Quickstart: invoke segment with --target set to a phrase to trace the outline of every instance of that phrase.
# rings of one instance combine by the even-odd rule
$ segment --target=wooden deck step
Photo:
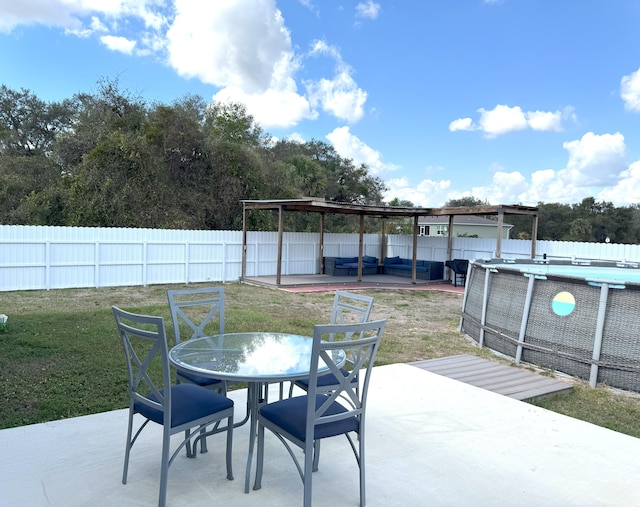
[[[512,366],[507,365],[470,355],[458,355],[443,358],[413,362],[409,364],[456,380],[522,401],[573,389],[571,383]]]

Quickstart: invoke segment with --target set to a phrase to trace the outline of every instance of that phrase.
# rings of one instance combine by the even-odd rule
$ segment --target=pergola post
[[[359,219],[359,247],[358,270],[358,281],[361,282],[362,280],[362,270],[364,242],[364,214],[360,214]]]
[[[536,213],[534,216],[532,231],[531,242],[531,260],[535,259],[536,255],[537,232],[538,228],[538,216]]]
[[[418,215],[413,215],[413,241],[412,264],[412,283],[417,284],[416,260],[417,260],[417,243],[418,221]]]
[[[242,238],[243,243],[242,248],[241,274],[242,278],[246,278],[246,265],[247,243],[247,214],[246,203],[243,202],[243,220]]]
[[[501,258],[501,251],[503,231],[504,219],[504,212],[501,208],[498,214],[497,236],[496,251],[496,258]]]
[[[321,275],[324,271],[324,233],[325,213],[321,211],[320,216],[320,233],[319,254],[318,271]]]
[[[279,212],[278,219],[278,245],[277,262],[276,285],[279,286],[281,285],[281,273],[282,253],[283,231],[283,207],[281,204],[278,208]]]

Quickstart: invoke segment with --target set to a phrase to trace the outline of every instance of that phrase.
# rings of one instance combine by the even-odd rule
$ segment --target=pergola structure
[[[243,206],[243,239],[242,262],[242,278],[246,278],[247,213],[253,210],[272,210],[278,212],[278,246],[276,284],[281,285],[282,240],[283,234],[284,212],[304,212],[320,214],[320,260],[323,256],[324,240],[324,220],[327,213],[356,215],[360,216],[358,267],[358,281],[362,281],[362,262],[364,242],[364,216],[372,216],[384,219],[413,217],[413,258],[412,283],[416,284],[416,268],[418,221],[419,216],[449,216],[447,259],[451,259],[453,239],[451,235],[453,228],[453,217],[457,215],[497,215],[497,234],[496,257],[500,258],[504,219],[505,214],[533,216],[531,258],[535,259],[535,254],[538,220],[538,208],[518,205],[489,205],[461,207],[425,208],[417,207],[371,206],[332,202],[316,198],[307,199],[275,200],[242,200]],[[385,233],[383,220],[382,230],[383,238]]]

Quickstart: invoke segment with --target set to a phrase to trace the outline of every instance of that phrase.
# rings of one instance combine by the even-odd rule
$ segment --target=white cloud
[[[0,4],[0,32],[11,32],[16,26],[38,24],[53,27],[64,28],[68,33],[80,36],[84,36],[91,31],[89,19],[94,19],[98,16],[102,16],[112,21],[116,19],[130,16],[141,20],[146,28],[158,30],[166,24],[166,17],[163,13],[161,8],[165,3],[160,0],[21,0],[19,1],[5,1]]]
[[[22,25],[26,25],[41,24],[46,26],[68,28],[79,28],[80,22],[74,15],[77,10],[74,6],[60,0],[56,1],[40,0],[24,0],[22,1],[4,1],[1,6],[0,13],[0,32],[9,33],[16,27]]]
[[[602,200],[615,203],[619,206],[626,205],[636,204],[640,203],[640,161],[636,161],[629,166],[626,170],[620,173],[620,177],[618,183],[614,186],[603,190],[598,196],[598,200]]]
[[[315,120],[320,110],[353,124],[363,117],[367,94],[358,87],[352,76],[352,69],[343,62],[338,50],[320,41],[314,42],[308,54],[313,57],[324,56],[331,58],[335,69],[334,77],[305,81],[306,95],[299,93],[295,77],[304,59],[294,52],[289,32],[273,0],[239,0],[208,4],[205,8],[188,0],[176,0],[176,16],[167,34],[169,63],[179,74],[189,78],[196,78],[221,89],[212,98],[217,101],[235,101],[244,103],[257,122],[266,128],[285,128],[294,126],[302,120]],[[253,12],[252,16],[246,16],[247,9]]]
[[[345,126],[332,130],[326,137],[332,144],[338,154],[344,158],[351,159],[357,164],[366,164],[371,174],[376,176],[386,172],[398,169],[398,166],[391,164],[387,164],[382,161],[382,155],[377,151],[373,149],[350,132],[350,128]]]
[[[624,102],[625,109],[635,112],[640,112],[640,68],[638,70],[628,75],[622,77],[621,82],[621,96]]]
[[[318,80],[305,82],[310,102],[313,108],[320,107],[339,119],[354,123],[360,120],[364,114],[364,105],[367,99],[367,93],[359,88],[352,76],[353,71],[350,66],[343,62],[338,50],[334,47],[328,45],[323,41],[318,40],[313,43],[310,56],[327,56],[333,59],[336,67],[335,74],[332,79],[323,78]]]
[[[295,90],[277,89],[267,90],[263,93],[249,94],[237,87],[227,86],[213,96],[214,102],[239,102],[244,104],[248,111],[263,128],[286,128],[294,126],[302,119],[315,119],[319,114],[310,108],[309,104],[305,97],[297,94]]]
[[[512,172],[498,171],[493,174],[492,182],[490,186],[473,188],[470,194],[476,198],[496,204],[511,204],[520,202],[527,191],[529,187],[525,177],[521,173],[516,171]]]
[[[450,132],[480,130],[484,132],[487,138],[491,138],[511,132],[529,128],[538,131],[562,131],[562,119],[569,118],[575,120],[572,107],[568,106],[564,111],[549,112],[545,111],[529,111],[525,112],[518,106],[512,107],[498,104],[494,109],[488,110],[481,108],[477,110],[481,115],[476,125],[471,118],[462,118],[452,121],[449,126]]]
[[[356,11],[357,17],[361,18],[372,19],[376,19],[379,14],[381,6],[377,3],[371,0],[367,0],[366,2],[359,2],[356,7]]]
[[[511,107],[504,105],[498,105],[492,110],[486,110],[481,107],[478,111],[481,115],[479,122],[480,129],[484,131],[488,137],[494,137],[508,132],[525,129],[528,126],[526,117],[519,106]]]
[[[453,132],[461,130],[462,131],[469,131],[476,130],[476,127],[474,126],[471,118],[461,118],[451,122],[449,126],[449,131]]]
[[[563,147],[568,151],[569,155],[566,171],[568,178],[580,183],[582,187],[597,186],[607,186],[615,183],[620,172],[626,168],[627,150],[623,135],[619,133],[598,135],[588,131],[581,139],[563,143]]]
[[[424,179],[416,185],[412,185],[406,178],[395,178],[385,181],[385,183],[389,189],[384,196],[385,201],[388,202],[395,198],[412,202],[415,206],[426,207],[440,207],[451,198],[450,190],[451,182],[447,180],[436,181],[428,179]]]
[[[412,186],[406,179],[394,179],[386,182],[392,190],[387,194],[389,198],[399,197],[424,206],[441,206],[450,199],[470,196],[487,201],[492,204],[511,204],[536,205],[540,202],[573,204],[588,196],[592,196],[599,200],[611,201],[617,206],[640,203],[640,160],[629,165],[627,161],[628,152],[623,135],[619,133],[598,135],[588,131],[579,139],[563,143],[568,156],[566,166],[558,170],[547,168],[532,172],[529,178],[517,171],[510,172],[495,164],[488,169],[492,174],[491,181],[488,185],[475,187],[469,192],[443,192],[449,182],[443,181],[438,182],[427,179]]]
[[[10,31],[15,26],[27,24],[41,24],[63,28],[67,34],[85,38],[96,36],[110,50],[137,56],[155,55],[162,59],[181,76],[212,85],[213,100],[244,102],[250,114],[265,128],[293,126],[303,120],[315,120],[321,111],[353,124],[364,116],[367,93],[359,87],[353,76],[354,71],[342,58],[338,50],[323,43],[313,43],[308,55],[295,53],[289,31],[275,0],[218,0],[214,2],[197,2],[186,0],[22,0],[21,2],[0,2],[0,30]],[[333,74],[306,78],[301,92],[296,77],[306,57],[329,57]],[[361,3],[358,11],[371,18],[377,16],[378,3],[369,1]],[[313,10],[313,2],[306,1],[302,4]]]
[[[527,123],[531,129],[541,131],[561,131],[562,129],[561,125],[562,115],[559,111],[553,112],[535,111],[535,112],[526,112]]]
[[[275,68],[295,64],[292,56],[290,35],[284,26],[284,22],[273,1],[215,2],[204,4],[197,4],[189,0],[175,0],[176,16],[167,33],[169,63],[180,75],[190,78],[195,78],[218,87],[231,86],[240,88],[250,94],[265,92],[271,85]],[[248,8],[253,12],[251,16],[245,15]]]
[[[126,54],[132,54],[136,45],[136,41],[130,40],[124,37],[113,36],[109,35],[104,36],[100,37],[100,41],[107,47],[112,50],[120,52]]]

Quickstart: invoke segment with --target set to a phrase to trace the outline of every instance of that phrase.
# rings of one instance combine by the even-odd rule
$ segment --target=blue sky
[[[637,33],[640,22],[640,1],[599,2],[595,0],[360,0],[344,1],[297,0],[0,0],[0,82],[14,89],[27,88],[46,101],[62,100],[78,92],[93,92],[100,78],[118,78],[121,87],[150,101],[169,103],[192,92],[210,101],[242,101],[261,127],[275,137],[330,142],[341,156],[364,163],[391,188],[386,197],[404,199],[421,206],[438,207],[450,199],[471,196],[496,204],[576,203],[589,196],[621,206],[640,203],[640,45]]]

